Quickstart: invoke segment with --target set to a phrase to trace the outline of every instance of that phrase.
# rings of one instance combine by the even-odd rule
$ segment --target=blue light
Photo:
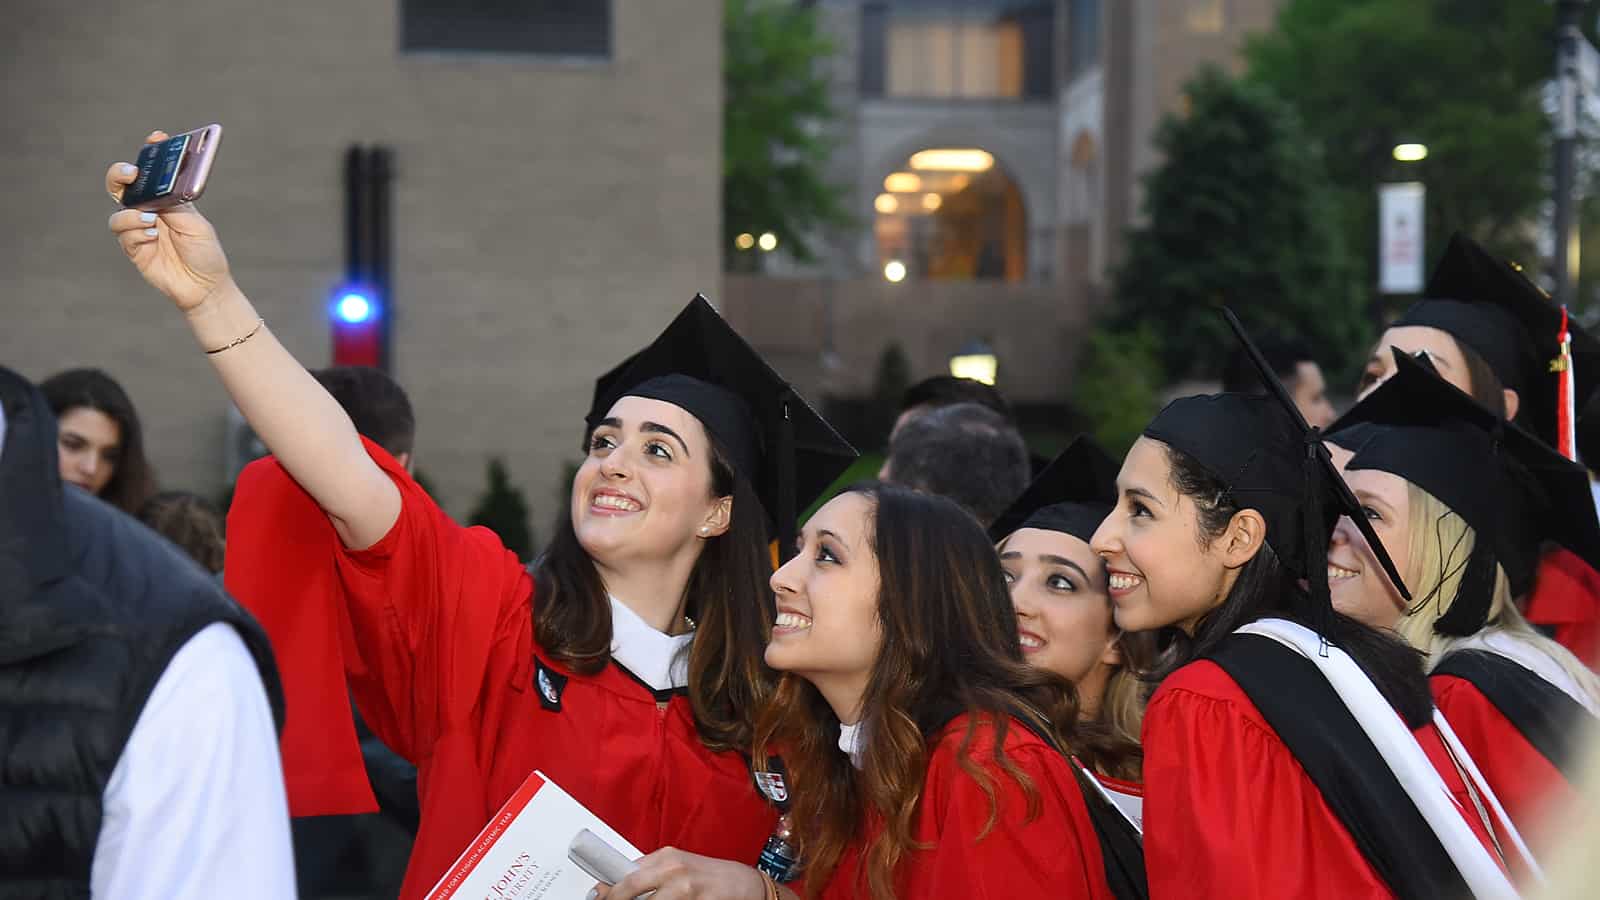
[[[359,324],[368,321],[373,315],[373,304],[362,294],[352,292],[344,295],[338,300],[335,309],[339,318],[348,323]]]

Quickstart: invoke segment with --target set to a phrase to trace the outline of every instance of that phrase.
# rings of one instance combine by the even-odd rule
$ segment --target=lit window
[[[959,4],[867,3],[862,7],[861,88],[864,95],[915,98],[1019,99],[1053,96],[1054,3],[1037,0],[973,0]]]
[[[1186,24],[1192,32],[1212,34],[1219,33],[1224,29],[1226,17],[1225,13],[1224,0],[1187,0]]]

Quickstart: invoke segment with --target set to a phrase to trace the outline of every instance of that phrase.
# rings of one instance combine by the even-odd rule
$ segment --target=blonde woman
[[[1397,374],[1332,428],[1330,441],[1346,449],[1346,478],[1414,598],[1408,605],[1371,559],[1371,549],[1347,520],[1334,531],[1329,552],[1329,575],[1335,607],[1369,624],[1395,630],[1426,655],[1434,700],[1520,831],[1535,831],[1553,806],[1574,799],[1571,767],[1583,726],[1600,712],[1600,681],[1567,650],[1529,627],[1514,601],[1529,589],[1543,540],[1553,540],[1593,564],[1600,559],[1600,537],[1583,470],[1514,425],[1506,424],[1410,358],[1396,353]]]

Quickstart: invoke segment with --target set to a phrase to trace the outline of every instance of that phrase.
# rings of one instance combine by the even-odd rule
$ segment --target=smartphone
[[[124,207],[152,211],[164,209],[196,200],[204,191],[222,136],[222,126],[213,124],[203,128],[177,135],[161,142],[146,145],[140,152],[135,163],[137,170],[136,180],[124,190],[121,201]]]

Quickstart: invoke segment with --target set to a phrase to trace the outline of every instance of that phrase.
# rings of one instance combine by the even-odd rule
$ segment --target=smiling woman
[[[1579,740],[1600,714],[1600,679],[1563,647],[1529,627],[1517,607],[1533,583],[1541,543],[1548,538],[1593,565],[1600,563],[1600,530],[1587,495],[1587,472],[1514,424],[1504,423],[1463,393],[1401,356],[1394,376],[1337,422],[1329,440],[1345,445],[1347,477],[1379,541],[1395,561],[1414,600],[1407,604],[1370,561],[1375,548],[1344,522],[1335,533],[1328,553],[1334,600],[1341,610],[1374,626],[1395,630],[1427,655],[1433,697],[1519,829],[1532,834],[1542,831],[1550,814],[1577,799],[1570,762],[1578,757]]]
[[[1063,676],[1075,684],[1079,702],[1080,727],[1072,752],[1099,776],[1137,782],[1140,778],[1140,735],[1145,689],[1140,675],[1153,653],[1154,634],[1122,631],[1113,619],[1106,565],[1089,547],[1089,539],[1115,503],[1117,464],[1087,437],[1080,437],[1047,466],[991,528],[1017,615],[1020,644],[1029,663]]]
[[[1337,489],[1337,473],[1317,454],[1315,439],[1292,419],[1286,392],[1268,397],[1225,394],[1179,399],[1160,413],[1130,451],[1117,478],[1119,499],[1090,542],[1106,563],[1117,625],[1130,630],[1165,629],[1174,641],[1155,674],[1161,682],[1147,709],[1143,733],[1146,787],[1144,844],[1152,896],[1309,897],[1458,895],[1469,872],[1501,881],[1488,825],[1458,811],[1472,808],[1470,795],[1430,718],[1431,704],[1417,658],[1394,637],[1333,612],[1325,585],[1326,510],[1360,515]],[[1320,643],[1324,657],[1348,661],[1352,679],[1375,687],[1366,704],[1347,702],[1313,661],[1269,638],[1237,632],[1265,621]],[[1385,759],[1400,760],[1437,772],[1452,794],[1436,818],[1425,816],[1400,786]],[[1397,713],[1413,731],[1375,742],[1354,716],[1392,723]]]
[[[804,528],[799,553],[771,577],[779,613],[765,660],[784,674],[757,727],[756,759],[779,747],[789,774],[794,832],[805,866],[805,897],[921,897],[1107,898],[1111,896],[1084,795],[1061,748],[1068,745],[1075,718],[1071,688],[1060,676],[1027,665],[1021,654],[1005,583],[992,547],[975,521],[951,501],[886,484],[854,486],[819,509]],[[747,891],[696,888],[735,875],[711,861],[665,851],[641,859],[641,869],[603,896],[632,897],[653,889],[665,896],[761,898],[760,883],[746,878]]]

